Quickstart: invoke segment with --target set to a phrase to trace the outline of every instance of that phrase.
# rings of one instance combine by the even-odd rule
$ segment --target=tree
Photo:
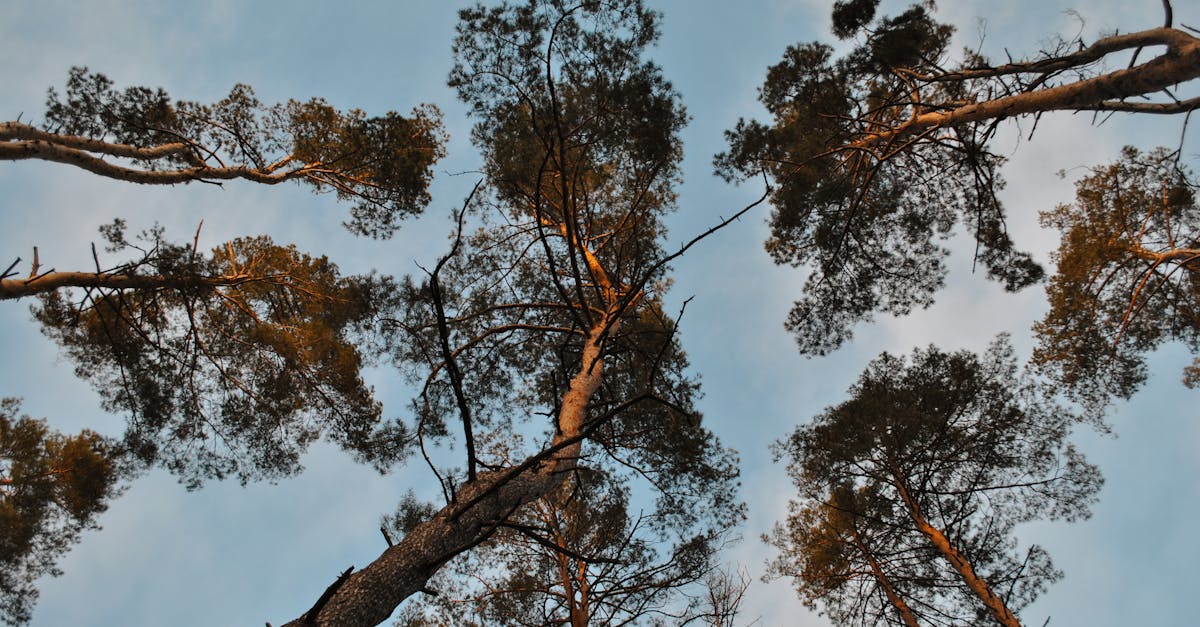
[[[34,313],[45,333],[59,343],[76,366],[77,375],[92,382],[109,410],[128,415],[124,451],[143,464],[159,463],[178,475],[191,488],[210,478],[272,479],[300,471],[300,454],[323,433],[359,458],[385,467],[396,460],[406,438],[402,425],[382,422],[380,406],[359,371],[375,358],[370,348],[380,314],[390,310],[392,280],[373,276],[343,277],[326,258],[313,258],[263,236],[232,241],[205,256],[193,246],[167,243],[160,228],[144,233],[137,244],[127,241],[120,219],[104,229],[111,252],[141,251],[141,258],[113,269],[94,273],[50,273],[26,288],[42,292]],[[81,293],[61,286],[84,287]]]
[[[7,623],[23,623],[29,620],[38,594],[33,582],[41,576],[61,574],[55,565],[59,556],[75,543],[83,530],[96,527],[95,520],[119,491],[118,482],[123,470],[113,461],[113,443],[86,429],[77,435],[65,435],[49,430],[45,421],[17,415],[21,407],[16,399],[0,399],[0,566],[0,619]]]
[[[296,472],[303,447],[323,433],[383,470],[419,451],[443,489],[444,506],[409,511],[426,515],[401,540],[360,571],[347,570],[295,624],[368,625],[383,621],[452,558],[523,519],[525,509],[587,476],[586,468],[602,469],[614,495],[634,488],[655,507],[641,527],[651,537],[679,536],[680,565],[657,564],[674,579],[694,578],[715,549],[712,530],[727,529],[741,520],[735,456],[702,427],[693,403],[699,391],[675,334],[678,321],[662,309],[668,263],[724,222],[671,253],[662,249],[663,216],[673,209],[681,150],[678,134],[687,119],[676,93],[642,54],[658,37],[658,16],[637,1],[568,3],[546,0],[462,11],[450,81],[479,120],[472,135],[484,156],[483,178],[457,213],[449,252],[419,277],[343,277],[332,263],[260,237],[236,239],[204,255],[196,245],[170,243],[157,227],[130,241],[120,220],[102,229],[111,253],[133,254],[132,260],[92,272],[41,272],[36,253],[29,278],[16,278],[11,265],[0,285],[6,298],[38,295],[37,319],[100,391],[108,408],[130,415],[125,446],[142,461],[164,464],[191,486],[211,477],[270,478]],[[320,101],[263,108],[243,86],[218,105],[172,104],[161,90],[114,91],[105,78],[73,70],[65,103],[52,92],[44,128],[9,123],[2,155],[65,161],[134,183],[244,178],[267,183],[294,178],[359,202],[349,227],[361,235],[387,236],[398,218],[424,204],[429,167],[442,150],[435,114],[367,118],[361,113],[338,114]],[[366,363],[393,364],[420,389],[408,420],[385,421],[359,370]],[[436,462],[461,451],[461,467]]]
[[[35,313],[45,333],[60,343],[75,362],[77,374],[94,382],[108,410],[129,413],[123,452],[145,464],[162,463],[193,488],[209,478],[279,478],[300,470],[299,455],[324,433],[362,459],[385,466],[395,461],[405,437],[395,424],[382,424],[379,405],[359,374],[374,356],[369,347],[377,318],[393,304],[391,280],[374,276],[342,277],[334,264],[263,237],[231,240],[207,256],[197,250],[200,229],[191,245],[170,242],[157,226],[128,241],[123,219],[101,228],[109,252],[132,257],[106,269],[93,247],[94,271],[43,271],[35,246],[28,277],[17,277],[15,260],[0,276],[0,300],[39,297]],[[71,164],[103,176],[146,185],[243,179],[268,185],[295,179],[354,203],[346,227],[359,235],[389,237],[404,217],[419,213],[427,202],[433,164],[445,153],[440,114],[434,106],[417,107],[409,118],[393,113],[370,118],[362,111],[339,112],[320,99],[264,107],[247,85],[236,85],[227,98],[211,105],[171,100],[164,90],[133,86],[119,92],[105,75],[72,67],[63,96],[51,88],[41,128],[14,121],[0,124],[0,160],[38,159]]]
[[[1053,403],[1026,377],[1019,375],[1013,353],[1003,336],[981,357],[968,352],[944,353],[932,347],[914,352],[910,360],[885,353],[871,363],[851,390],[851,399],[828,409],[775,445],[800,493],[785,524],[777,527],[769,540],[783,553],[770,565],[772,575],[793,577],[801,598],[812,607],[818,603],[839,624],[947,625],[990,621],[1017,626],[1016,613],[1060,575],[1040,546],[1018,554],[1013,531],[1017,523],[1044,518],[1073,520],[1086,517],[1101,483],[1100,474],[1065,441],[1076,418]]]
[[[1057,270],[1047,288],[1051,309],[1035,328],[1040,341],[1034,357],[1082,401],[1094,407],[1103,405],[1113,396],[1128,398],[1148,375],[1144,355],[1165,341],[1181,341],[1194,353],[1200,353],[1200,212],[1196,205],[1194,175],[1179,163],[1178,153],[1161,148],[1145,154],[1129,146],[1117,163],[1093,169],[1091,175],[1078,180],[1076,201],[1042,213],[1043,223],[1062,232],[1061,246],[1055,255]],[[1185,372],[1185,384],[1195,387],[1200,369],[1200,357]]]
[[[56,573],[54,562],[105,507],[113,492],[115,467],[128,474],[154,463],[168,468],[191,488],[210,478],[273,479],[299,472],[301,453],[324,434],[360,459],[386,469],[404,455],[408,438],[401,424],[381,421],[381,408],[360,372],[377,358],[377,319],[395,303],[391,278],[340,275],[335,264],[261,237],[236,239],[207,254],[197,249],[199,231],[191,244],[172,243],[158,226],[128,239],[123,219],[101,228],[109,252],[130,258],[105,269],[93,246],[94,271],[43,271],[35,246],[28,276],[16,276],[17,259],[0,276],[0,301],[37,297],[34,313],[44,332],[62,346],[80,376],[93,382],[108,410],[127,414],[127,429],[120,442],[108,442],[87,431],[72,446],[92,445],[93,460],[72,470],[73,478],[90,472],[94,495],[90,511],[79,504],[69,518],[55,513],[42,487],[38,514],[24,504],[23,526],[14,527],[12,584],[6,580],[4,592],[21,596],[4,618],[12,622],[28,621],[36,593],[31,583],[40,573]],[[441,156],[443,139],[436,109],[422,108],[411,117],[367,118],[362,112],[338,113],[320,100],[263,108],[246,86],[236,87],[228,100],[209,106],[186,102],[171,103],[163,91],[137,87],[117,93],[105,77],[72,69],[64,102],[51,90],[45,124],[41,129],[15,122],[0,125],[0,157],[64,161],[107,176],[140,183],[169,183],[243,178],[267,184],[296,179],[356,201],[348,228],[363,235],[388,236],[400,218],[423,209],[433,162]]]
[[[655,65],[641,59],[642,51],[657,39],[657,16],[637,1],[572,4],[551,0],[462,10],[450,82],[478,119],[472,137],[483,153],[485,180],[457,215],[459,229],[449,253],[420,281],[405,281],[393,357],[422,389],[413,406],[417,444],[422,448],[451,439],[451,425],[460,430],[466,469],[435,469],[447,503],[364,569],[349,576],[301,619],[320,624],[374,624],[387,618],[402,600],[426,587],[428,579],[450,558],[480,543],[520,509],[554,492],[594,455],[610,459],[628,475],[647,479],[666,523],[684,529],[701,521],[715,528],[733,525],[741,513],[734,497],[735,460],[701,425],[692,404],[698,386],[685,375],[686,360],[674,336],[676,324],[661,308],[665,265],[689,246],[669,255],[661,249],[662,215],[672,209],[680,150],[677,133],[686,120],[678,99]],[[523,447],[500,458],[487,454],[480,441],[506,440],[513,431],[526,433]],[[472,235],[464,235],[468,214],[483,226]]]
[[[1005,212],[996,195],[1004,184],[997,171],[1004,159],[989,148],[1002,120],[1060,111],[1121,112],[1139,114],[1180,114],[1200,108],[1200,98],[1178,100],[1171,87],[1200,78],[1200,39],[1173,26],[1169,2],[1164,27],[1105,37],[1092,43],[1062,40],[1034,59],[997,65],[970,50],[956,67],[945,67],[952,27],[934,20],[925,4],[914,5],[899,16],[874,18],[878,0],[847,0],[834,3],[834,32],[841,39],[856,38],[854,49],[837,59],[831,46],[813,42],[788,48],[781,62],[770,69],[758,96],[773,118],[771,124],[742,120],[727,135],[731,149],[715,157],[716,172],[734,181],[765,174],[776,182],[767,250],[777,263],[811,267],[812,273],[787,321],[803,353],[826,354],[851,338],[854,324],[871,320],[876,312],[900,315],[931,304],[946,275],[944,241],[961,219],[976,241],[976,260],[1011,292],[1036,282],[1045,274],[1029,254],[1017,250],[1005,230]],[[1130,67],[1108,71],[1104,63],[1132,50]],[[1164,50],[1139,64],[1140,53],[1151,48]]]

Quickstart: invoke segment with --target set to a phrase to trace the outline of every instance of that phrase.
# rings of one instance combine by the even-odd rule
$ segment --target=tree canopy
[[[76,541],[83,530],[95,527],[97,517],[119,491],[118,482],[124,472],[113,460],[114,443],[87,429],[76,435],[66,435],[50,430],[45,421],[17,415],[21,405],[15,398],[0,399],[0,567],[0,619],[12,625],[29,621],[38,593],[34,582],[41,576],[59,574],[57,559]]]
[[[1005,211],[996,193],[1005,185],[997,170],[1005,160],[990,147],[1002,120],[1059,111],[1079,111],[1169,114],[1187,113],[1200,107],[1200,98],[1178,100],[1170,89],[1200,77],[1200,39],[1172,25],[1170,10],[1164,27],[1106,37],[1092,43],[1062,40],[1029,60],[997,64],[969,49],[956,61],[948,48],[953,28],[936,20],[927,4],[915,4],[896,17],[875,16],[878,0],[852,0],[834,3],[833,28],[838,38],[855,40],[852,48],[839,58],[830,45],[814,42],[789,47],[780,63],[769,68],[758,98],[773,118],[769,123],[743,120],[727,133],[730,149],[715,158],[716,171],[729,180],[752,178],[763,172],[776,182],[767,250],[777,263],[811,268],[811,273],[787,321],[803,353],[823,355],[851,338],[854,326],[880,313],[903,315],[931,304],[945,277],[946,240],[960,221],[976,241],[975,261],[1011,292],[1040,281],[1045,272],[1029,253],[1020,251],[1007,233]],[[1108,70],[1104,62],[1127,51],[1137,51],[1128,69]],[[1162,52],[1138,64],[1138,52],[1152,48]]]
[[[642,53],[657,37],[657,15],[638,2],[571,4],[549,0],[462,10],[450,82],[478,120],[471,137],[483,153],[485,178],[457,214],[458,227],[450,249],[424,277],[408,277],[399,289],[400,312],[393,324],[392,358],[422,390],[412,405],[415,439],[428,460],[430,447],[456,442],[463,446],[463,467],[431,467],[441,484],[446,503],[369,566],[349,577],[329,599],[307,615],[318,624],[371,624],[386,619],[403,599],[425,587],[427,579],[448,559],[485,540],[520,509],[555,494],[582,467],[611,464],[612,481],[646,480],[658,508],[651,529],[699,538],[692,564],[704,563],[712,550],[703,530],[728,528],[742,516],[735,495],[735,458],[701,424],[693,403],[697,389],[675,335],[676,321],[661,309],[668,255],[662,248],[662,216],[672,209],[680,150],[678,132],[686,119],[676,94]],[[468,218],[481,228],[468,233]]]
[[[112,253],[140,252],[140,258],[111,270],[69,275],[60,282],[53,271],[31,285],[42,292],[34,313],[46,333],[64,348],[79,376],[92,382],[109,410],[128,416],[124,446],[141,463],[161,463],[193,488],[209,478],[237,477],[242,480],[283,477],[301,470],[300,454],[323,433],[359,458],[385,467],[404,455],[408,438],[403,425],[382,422],[380,405],[362,379],[361,370],[374,360],[378,318],[390,309],[394,284],[390,279],[373,276],[342,277],[333,263],[272,242],[269,237],[241,238],[205,254],[188,245],[169,243],[161,230],[151,230],[133,243],[126,240],[122,221],[105,228]]]
[[[172,101],[166,91],[139,86],[117,91],[108,77],[81,67],[71,68],[63,95],[51,88],[41,128],[15,121],[0,123],[0,160],[40,159],[73,165],[103,176],[141,184],[171,184],[242,179],[269,185],[291,180],[308,183],[315,191],[334,191],[339,199],[353,202],[348,229],[378,238],[392,235],[401,218],[419,213],[429,201],[428,187],[434,163],[444,155],[445,138],[438,109],[427,104],[414,109],[408,118],[394,112],[371,118],[359,109],[341,113],[321,98],[266,106],[256,98],[250,85],[237,84],[226,98],[211,105],[188,101]]]
[[[1097,167],[1077,182],[1077,201],[1042,213],[1043,223],[1060,231],[1063,237],[1055,258],[1058,267],[1047,288],[1051,309],[1035,328],[1040,342],[1034,358],[1050,370],[1079,399],[1094,407],[1104,405],[1114,396],[1128,399],[1148,375],[1145,354],[1167,341],[1180,341],[1195,355],[1200,352],[1200,212],[1197,208],[1195,176],[1180,162],[1178,153],[1161,148],[1145,154],[1129,146],[1116,163]],[[1194,388],[1200,374],[1200,357],[1185,371],[1184,382]]]
[[[552,501],[573,481],[599,494],[627,495],[632,481],[649,488],[655,514],[627,522],[626,541],[645,544],[644,569],[675,569],[667,581],[637,591],[635,605],[660,608],[659,593],[703,579],[721,534],[743,516],[735,496],[736,458],[703,427],[693,402],[699,391],[675,334],[678,321],[662,309],[669,253],[662,248],[662,216],[673,210],[684,113],[677,94],[642,52],[658,38],[658,15],[637,1],[577,5],[550,0],[462,10],[450,82],[478,120],[472,136],[484,157],[483,177],[457,212],[449,251],[418,277],[342,276],[334,264],[261,236],[235,239],[206,254],[196,244],[171,243],[159,227],[129,239],[121,219],[101,229],[111,253],[132,259],[94,272],[42,272],[36,257],[27,279],[6,270],[0,294],[8,299],[37,295],[36,317],[101,394],[107,409],[128,415],[121,451],[142,464],[163,464],[191,487],[209,478],[272,479],[295,473],[306,446],[324,434],[360,459],[386,470],[418,450],[443,490],[444,504],[409,511],[426,515],[400,541],[360,572],[348,572],[298,621],[308,624],[377,624],[456,555],[527,519],[523,508]],[[439,118],[433,108],[418,109],[411,118],[336,112],[320,100],[264,108],[245,85],[214,106],[170,101],[164,91],[138,88],[115,91],[105,76],[72,69],[64,100],[51,90],[44,128],[8,123],[5,156],[66,161],[102,175],[145,184],[244,178],[266,184],[295,178],[357,202],[350,230],[363,235],[390,235],[399,216],[417,212],[428,199],[429,166],[442,154]],[[386,420],[360,371],[375,362],[394,365],[419,388],[408,419]],[[675,538],[678,564],[656,566],[645,534],[659,542]],[[439,462],[455,450],[462,450],[461,466]],[[631,516],[621,505],[603,519]],[[593,612],[611,604],[596,597]]]
[[[204,242],[114,220],[99,229],[106,246],[79,270],[46,269],[35,246],[31,264],[0,265],[0,301],[30,303],[34,321],[125,429],[63,433],[20,413],[16,399],[0,401],[1,621],[28,622],[41,576],[58,574],[58,560],[138,472],[161,467],[192,490],[211,480],[281,481],[300,473],[312,445],[323,440],[385,475],[402,472],[412,488],[382,525],[368,556],[337,546],[340,575],[323,591],[307,588],[288,625],[440,625],[731,624],[747,585],[718,566],[747,512],[739,497],[740,460],[701,414],[701,384],[680,337],[690,301],[671,298],[672,265],[697,243],[771,200],[770,258],[813,271],[786,323],[806,355],[830,353],[877,313],[904,314],[930,305],[945,281],[952,234],[963,225],[987,274],[1013,292],[1044,279],[1044,269],[1008,235],[998,139],[1002,121],[1056,111],[1187,115],[1200,100],[1176,96],[1175,85],[1194,83],[1200,46],[1188,27],[1165,26],[1133,33],[1052,42],[1030,59],[997,64],[972,51],[951,55],[952,31],[925,1],[894,16],[877,16],[878,0],[833,2],[833,28],[842,48],[816,43],[791,46],[758,92],[771,121],[739,121],[714,165],[729,182],[764,176],[768,192],[725,218],[693,217],[694,237],[667,239],[667,226],[680,204],[686,110],[680,94],[649,55],[661,37],[661,15],[642,0],[497,0],[459,11],[448,83],[466,109],[479,162],[459,171],[445,247],[405,275],[406,241],[355,243],[392,249],[361,266],[323,247],[239,232]],[[1131,394],[1148,377],[1147,354],[1164,342],[1179,341],[1198,354],[1194,179],[1180,150],[1134,150],[1079,181],[1077,200],[1042,215],[1063,236],[1032,371],[1023,371],[1004,337],[979,354],[929,348],[874,359],[848,394],[774,446],[798,492],[785,520],[765,539],[782,553],[768,565],[770,578],[791,578],[802,600],[839,624],[1019,624],[1017,617],[1061,574],[1040,546],[1023,542],[1024,522],[1088,518],[1102,478],[1066,440],[1081,413],[1057,403],[1082,400],[1087,411]],[[58,161],[118,181],[149,184],[295,181],[349,203],[348,234],[384,241],[430,203],[433,170],[448,142],[438,109],[421,104],[408,115],[339,111],[320,98],[265,106],[245,84],[214,104],[172,100],[162,88],[117,88],[106,76],[78,67],[49,95],[42,122],[0,122],[0,160]],[[759,436],[778,413],[752,411],[725,418]],[[780,383],[774,374],[729,395],[748,398]],[[819,389],[816,378],[797,368],[796,388]],[[382,407],[402,387],[408,405]],[[725,338],[721,359],[746,347]],[[1199,360],[1185,371],[1186,382],[1200,380]],[[707,326],[709,336],[748,337]]]
[[[788,472],[800,492],[784,525],[778,526],[770,539],[782,552],[770,567],[773,575],[792,577],[803,600],[818,605],[838,624],[951,625],[986,621],[1017,626],[1016,614],[1061,574],[1053,568],[1045,551],[1036,545],[1018,553],[1013,529],[1019,523],[1042,518],[1074,520],[1087,517],[1101,483],[1099,472],[1065,441],[1076,418],[1053,402],[1020,372],[1006,338],[999,339],[981,357],[968,352],[945,353],[932,347],[914,352],[910,359],[884,354],[871,363],[850,391],[851,399],[830,408],[777,444],[777,454],[788,459]]]

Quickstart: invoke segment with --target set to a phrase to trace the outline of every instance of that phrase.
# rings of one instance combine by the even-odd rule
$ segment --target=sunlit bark
[[[984,579],[978,575],[970,561],[958,551],[941,530],[928,521],[918,502],[912,497],[898,473],[893,475],[893,483],[915,526],[943,556],[960,575],[967,586],[980,600],[998,622],[1006,627],[1021,627],[1020,623],[1001,598],[995,593]]]
[[[1049,111],[1070,110],[1122,111],[1172,114],[1183,113],[1200,108],[1200,98],[1168,103],[1125,103],[1124,99],[1153,94],[1200,77],[1200,39],[1174,28],[1158,28],[1139,32],[1103,38],[1079,53],[1027,63],[934,75],[908,74],[918,81],[937,83],[1020,74],[1044,74],[1083,67],[1116,52],[1150,46],[1166,46],[1166,52],[1145,63],[1083,80],[993,99],[916,114],[902,124],[877,132],[871,132],[850,145],[858,147],[876,146],[927,129]]]
[[[886,596],[897,612],[907,627],[920,627],[913,612],[901,595],[897,593],[894,586],[872,551],[865,545],[859,532],[856,527],[853,531],[852,537],[855,547],[865,556],[871,569],[872,574],[883,590]]]
[[[68,287],[89,288],[103,288],[117,290],[187,289],[203,287],[211,288],[240,285],[247,283],[284,279],[287,275],[259,275],[243,274],[220,276],[173,276],[129,274],[109,272],[55,272],[51,271],[29,278],[0,280],[0,300],[16,299],[51,292]]]

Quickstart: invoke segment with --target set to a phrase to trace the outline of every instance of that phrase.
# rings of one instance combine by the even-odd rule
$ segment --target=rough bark
[[[36,159],[73,165],[98,175],[123,181],[144,184],[170,185],[194,181],[243,179],[266,184],[275,184],[300,177],[314,175],[324,171],[319,165],[279,171],[269,168],[252,168],[243,166],[215,167],[200,165],[176,169],[150,170],[126,167],[99,158],[87,150],[42,140],[0,141],[0,159],[10,161]],[[169,144],[164,146],[144,149],[148,152],[159,150],[169,155],[177,145]],[[115,150],[109,150],[100,154],[120,155]]]
[[[17,122],[0,122],[0,161],[39,160],[62,163],[75,166],[101,176],[134,183],[153,185],[171,185],[196,181],[212,182],[239,179],[270,185],[298,179],[309,179],[315,184],[326,184],[343,190],[354,184],[376,189],[376,183],[321,162],[297,163],[292,155],[287,155],[270,164],[254,167],[242,165],[232,166],[214,166],[200,156],[201,150],[193,143],[175,142],[143,147],[45,131]],[[155,164],[144,168],[122,165],[105,160],[105,157],[120,157]],[[162,160],[176,159],[163,167]],[[185,162],[186,167],[179,167],[179,161]]]
[[[323,606],[315,607],[315,616],[306,615],[289,622],[287,626],[311,625],[349,627],[372,626],[385,622],[405,598],[425,589],[427,582],[449,559],[486,539],[495,528],[519,508],[553,492],[576,466],[582,446],[581,436],[588,417],[587,405],[602,381],[603,365],[602,354],[606,323],[602,322],[591,331],[585,342],[579,368],[563,398],[558,417],[558,432],[553,440],[554,454],[516,473],[511,469],[481,473],[459,489],[453,501],[427,521],[415,527],[403,540],[387,549],[368,566],[354,573],[331,594]]]
[[[85,137],[52,133],[22,123],[11,122],[0,122],[0,141],[11,142],[7,144],[0,144],[0,151],[6,146],[30,146],[29,142],[40,142],[44,144],[56,144],[63,147],[114,156],[142,160],[155,160],[174,156],[182,159],[195,166],[201,166],[205,163],[197,156],[192,145],[184,142],[176,142],[147,147],[116,143]]]
[[[1171,248],[1160,252],[1150,250],[1138,245],[1128,246],[1129,252],[1136,257],[1159,264],[1164,263],[1175,263],[1192,272],[1199,270],[1190,264],[1200,258],[1200,249],[1194,248]]]

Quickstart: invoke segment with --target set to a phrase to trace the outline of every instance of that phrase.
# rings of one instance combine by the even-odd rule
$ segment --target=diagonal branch
[[[851,145],[858,147],[873,146],[916,131],[933,127],[942,128],[958,124],[1057,110],[1092,110],[1103,104],[1114,106],[1123,99],[1155,93],[1181,83],[1200,78],[1200,40],[1176,29],[1160,28],[1101,40],[1088,49],[1099,58],[1110,52],[1145,45],[1168,45],[1167,52],[1143,64],[1067,84],[964,105],[948,110],[917,114],[897,126],[877,132],[868,133]],[[1016,66],[931,77],[918,77],[924,80],[947,81],[1017,72]],[[1080,54],[1050,60],[1074,66],[1085,62],[1092,56]],[[1021,72],[1046,70],[1036,63],[1020,64]],[[1171,112],[1164,104],[1162,113]],[[1180,106],[1179,112],[1192,110]]]

